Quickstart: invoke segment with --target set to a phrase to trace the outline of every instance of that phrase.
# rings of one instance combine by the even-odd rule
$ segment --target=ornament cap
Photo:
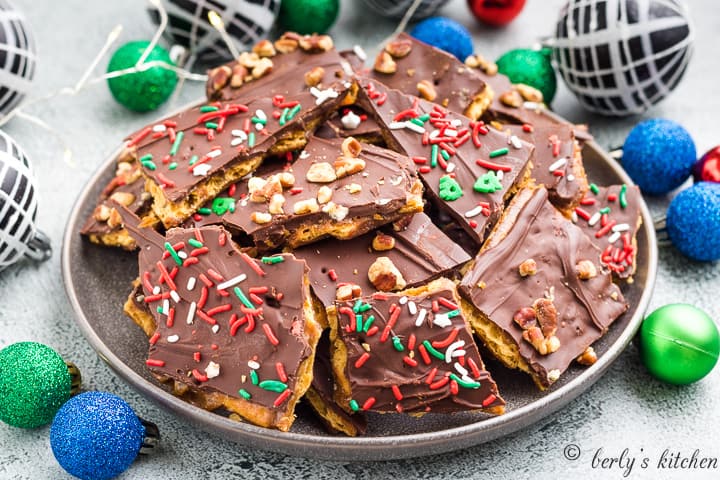
[[[66,364],[71,378],[71,382],[70,395],[72,396],[76,395],[80,392],[80,388],[82,383],[82,376],[80,371],[74,363],[69,361],[65,361],[65,365]]]
[[[51,242],[48,236],[39,230],[36,230],[33,238],[28,242],[26,252],[25,250],[25,255],[35,261],[39,262],[43,262],[49,259],[52,254]]]
[[[155,453],[161,438],[159,429],[157,425],[140,417],[138,417],[145,429],[145,436],[139,452],[142,455],[149,455]]]

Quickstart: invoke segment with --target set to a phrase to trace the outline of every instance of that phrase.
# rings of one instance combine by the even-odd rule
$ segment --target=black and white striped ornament
[[[36,260],[44,260],[50,257],[50,246],[47,237],[36,229],[35,222],[37,210],[37,196],[30,164],[24,152],[10,136],[0,130],[0,271],[16,262],[25,255]]]
[[[396,19],[400,19],[404,17],[408,10],[414,2],[414,0],[363,0],[368,7],[376,13],[385,17]],[[428,17],[434,14],[438,9],[447,4],[449,0],[422,0],[411,18],[412,21],[420,20]]]
[[[164,33],[166,37],[171,43],[181,45],[189,49],[190,53],[203,62],[215,64],[230,60],[232,55],[219,33],[208,21],[208,12],[212,10],[218,13],[223,21],[227,32],[241,50],[255,44],[265,36],[275,22],[280,6],[280,0],[160,0],[168,15],[168,25]],[[154,23],[159,24],[160,15],[156,9],[148,9]]]
[[[552,43],[557,68],[568,86],[587,109],[604,115],[619,116],[641,113],[664,98],[676,87],[686,70],[693,51],[693,35],[686,4],[683,0],[571,0],[561,11]]]
[[[35,43],[23,15],[15,8],[5,0],[0,0],[0,119],[13,110],[22,101],[29,89],[35,73],[36,55]]]

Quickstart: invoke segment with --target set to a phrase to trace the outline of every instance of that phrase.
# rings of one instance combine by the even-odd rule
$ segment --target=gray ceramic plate
[[[151,377],[145,366],[147,339],[142,331],[122,314],[122,305],[129,292],[131,280],[137,276],[136,256],[127,252],[99,247],[86,241],[78,233],[86,217],[93,209],[99,193],[114,173],[114,156],[100,168],[80,195],[66,228],[62,253],[62,267],[67,294],[76,313],[79,326],[92,346],[119,376],[147,397],[200,428],[249,446],[295,455],[334,460],[382,460],[436,454],[492,440],[527,426],[557,410],[582,393],[598,380],[631,340],[640,324],[650,299],[656,275],[657,251],[652,219],[646,206],[642,206],[643,226],[638,235],[638,264],[634,284],[624,287],[623,292],[631,307],[611,328],[608,334],[594,346],[600,358],[591,368],[571,367],[549,391],[540,393],[526,375],[507,369],[484,356],[508,404],[506,415],[494,417],[478,414],[430,414],[419,419],[398,415],[370,415],[368,435],[357,438],[347,438],[327,434],[308,409],[299,408],[297,420],[290,432],[285,433],[236,422],[218,414],[205,411],[175,397]],[[615,161],[591,141],[584,148],[585,165],[589,177],[598,184],[632,183]]]

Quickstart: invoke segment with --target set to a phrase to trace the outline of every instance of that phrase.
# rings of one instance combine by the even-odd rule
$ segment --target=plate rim
[[[309,458],[342,461],[359,461],[358,454],[373,456],[362,460],[394,460],[443,453],[461,448],[460,439],[465,447],[472,446],[514,433],[555,412],[582,394],[598,380],[626,348],[636,333],[647,310],[656,284],[658,249],[652,216],[643,197],[640,208],[649,249],[646,283],[635,311],[626,328],[596,363],[556,390],[538,399],[502,415],[447,429],[413,434],[365,437],[323,436],[293,432],[283,432],[233,420],[195,406],[173,395],[140,375],[120,360],[95,332],[80,304],[71,273],[71,247],[74,237],[78,236],[77,225],[79,220],[80,206],[86,202],[93,188],[115,158],[114,153],[99,166],[88,180],[75,201],[65,227],[61,251],[61,268],[65,292],[75,314],[75,320],[85,338],[99,356],[120,378],[143,396],[199,428],[220,435],[225,439],[266,450]],[[594,150],[605,160],[606,165],[628,185],[635,185],[627,174],[593,139],[584,144]]]

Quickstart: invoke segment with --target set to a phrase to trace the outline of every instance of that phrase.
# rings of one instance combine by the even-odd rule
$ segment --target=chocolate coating
[[[557,212],[548,201],[547,191],[543,188],[521,191],[508,208],[512,215],[506,216],[463,279],[459,288],[460,294],[479,310],[517,346],[520,357],[526,361],[541,385],[547,387],[589,346],[603,335],[612,322],[626,310],[627,306],[618,287],[612,283],[611,276],[602,272],[598,264],[598,251],[582,230]],[[559,350],[543,356],[521,336],[523,331],[512,318],[521,308],[531,307],[536,299],[551,298],[557,312],[557,331],[555,335],[560,341]],[[577,263],[583,260],[592,261],[597,267],[597,276],[584,281],[578,278]],[[537,273],[523,277],[519,272],[519,265],[531,258],[537,263]]]
[[[454,284],[446,280],[440,288],[430,287],[430,291],[404,294],[378,294],[347,302],[338,302],[338,335],[347,350],[346,376],[350,383],[352,400],[345,406],[353,410],[383,412],[451,412],[502,407],[505,403],[499,395],[496,384],[484,367],[471,333],[457,305],[454,289],[443,288]],[[417,325],[418,315],[425,315],[425,319]],[[357,329],[358,315],[364,325]],[[436,310],[432,307],[434,302],[441,302]],[[411,309],[418,309],[416,314],[411,313]],[[393,315],[392,310],[400,310]]]
[[[383,140],[382,133],[378,125],[373,118],[361,109],[355,106],[344,107],[339,111],[334,113],[321,127],[316,130],[315,135],[322,138],[344,138],[352,136],[364,142],[376,144],[382,144]],[[352,111],[352,115],[360,117],[360,122],[358,126],[354,128],[347,128],[343,123],[343,117]]]

